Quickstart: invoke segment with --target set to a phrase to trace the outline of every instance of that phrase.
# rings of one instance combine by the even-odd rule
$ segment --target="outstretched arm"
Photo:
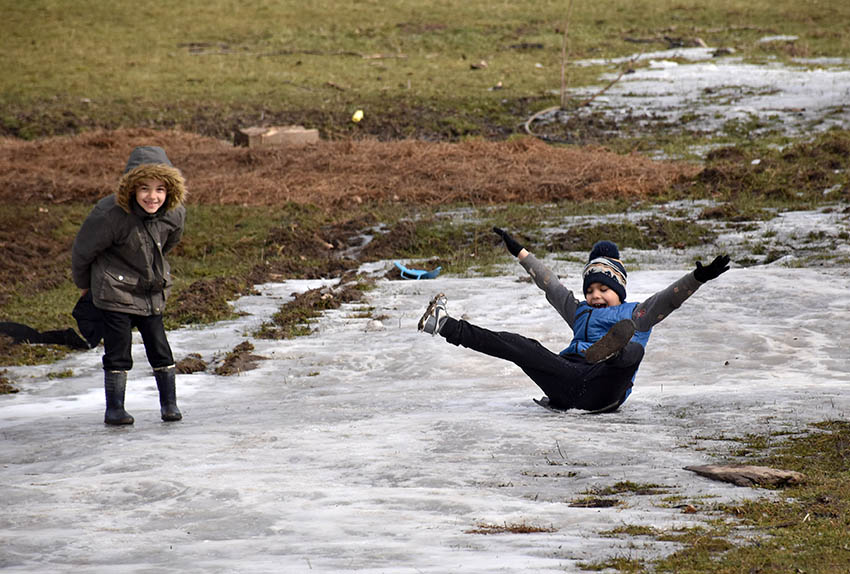
[[[726,254],[716,257],[710,265],[704,266],[698,260],[695,270],[687,274],[666,288],[650,297],[636,307],[632,317],[638,331],[646,331],[665,318],[673,311],[679,308],[683,302],[687,299],[704,283],[717,277],[729,269],[730,258]]]
[[[578,302],[571,291],[562,285],[557,276],[523,247],[507,232],[494,226],[493,231],[502,238],[509,252],[516,257],[532,278],[537,286],[545,292],[547,300],[558,312],[572,328]]]

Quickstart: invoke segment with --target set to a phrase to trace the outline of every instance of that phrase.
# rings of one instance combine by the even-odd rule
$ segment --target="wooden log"
[[[730,465],[713,465],[689,466],[684,469],[714,480],[733,483],[738,486],[778,486],[793,485],[803,483],[806,477],[801,473],[794,471],[775,469],[769,467],[732,464]]]

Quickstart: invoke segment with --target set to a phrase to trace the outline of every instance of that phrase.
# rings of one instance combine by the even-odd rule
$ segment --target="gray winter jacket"
[[[141,147],[133,149],[116,193],[100,200],[83,223],[75,239],[72,251],[72,274],[74,282],[80,289],[91,289],[94,305],[101,309],[139,315],[162,314],[172,283],[170,268],[165,256],[181,239],[185,220],[185,183],[181,174],[170,162],[164,150],[158,147]],[[159,179],[165,183],[167,194],[165,203],[155,214],[147,214],[135,200],[135,191],[139,181],[146,178]]]

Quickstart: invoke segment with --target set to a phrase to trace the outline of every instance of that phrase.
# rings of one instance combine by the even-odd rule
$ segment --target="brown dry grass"
[[[692,176],[699,169],[688,165],[654,161],[637,155],[623,156],[601,149],[552,147],[533,138],[501,142],[432,143],[420,141],[381,142],[374,140],[324,141],[306,148],[236,149],[228,142],[187,132],[126,129],[31,141],[0,139],[0,252],[0,306],[7,302],[16,285],[25,284],[29,293],[46,291],[67,281],[71,238],[53,232],[66,223],[60,210],[49,209],[50,205],[90,203],[114,191],[129,152],[137,145],[161,145],[186,176],[189,188],[188,204],[268,206],[292,202],[314,205],[343,216],[323,234],[330,242],[346,245],[346,237],[376,223],[373,215],[367,213],[362,220],[346,218],[346,206],[367,201],[366,207],[385,202],[430,205],[461,203],[494,204],[644,197],[662,193],[681,178]],[[310,268],[288,257],[257,268],[246,279],[250,285],[276,277],[336,275],[357,263],[333,256],[313,232],[282,228],[273,230],[269,242],[289,246],[310,259]],[[227,308],[227,299],[235,290],[233,278],[200,279],[171,305],[185,321],[205,314],[210,308]],[[399,225],[364,251],[369,257],[390,258],[404,238],[415,236],[413,223]]]
[[[644,197],[660,193],[683,177],[694,176],[699,167],[651,160],[638,155],[619,155],[600,148],[559,148],[528,138],[504,142],[470,141],[459,143],[433,143],[418,141],[381,142],[372,140],[326,141],[304,148],[249,149],[232,147],[231,143],[185,132],[130,129],[114,131],[97,131],[71,137],[59,137],[29,142],[13,139],[0,139],[0,203],[60,203],[72,201],[93,201],[113,191],[129,151],[137,145],[161,145],[187,178],[190,191],[188,203],[239,205],[272,205],[290,201],[334,208],[361,201],[397,201],[426,204],[527,202]]]

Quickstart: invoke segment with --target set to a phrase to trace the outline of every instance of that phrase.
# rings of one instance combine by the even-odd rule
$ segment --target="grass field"
[[[563,32],[569,24],[569,60],[614,57],[700,39],[711,46],[733,48],[746,59],[834,56],[850,53],[846,24],[850,19],[850,4],[842,2],[742,1],[725,0],[711,3],[683,0],[574,2],[570,11],[570,1],[489,2],[408,1],[260,2],[247,5],[229,0],[189,1],[180,3],[78,0],[71,2],[36,0],[28,2],[4,2],[0,39],[6,73],[0,74],[0,133],[26,138],[73,132],[92,126],[114,127],[132,125],[182,128],[227,138],[236,126],[265,120],[319,127],[327,138],[367,133],[389,138],[418,135],[444,139],[473,135],[503,137],[530,113],[559,102]],[[603,67],[567,67],[569,86],[585,85],[595,80]],[[764,45],[757,40],[765,35],[794,35],[800,38],[794,43]],[[356,108],[365,109],[365,120],[356,126],[347,120]]]

